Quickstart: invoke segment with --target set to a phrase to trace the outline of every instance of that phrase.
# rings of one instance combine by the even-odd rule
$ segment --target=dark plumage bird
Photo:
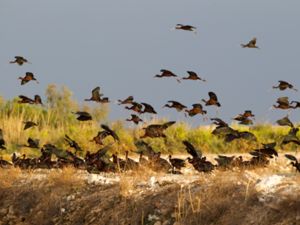
[[[239,114],[239,115],[233,118],[234,120],[239,121],[239,124],[246,125],[252,125],[253,123],[253,122],[250,118],[250,117],[254,117],[254,115],[253,115],[251,110],[246,110],[243,114]]]
[[[29,145],[24,145],[24,147],[33,148],[39,148],[39,141],[41,140],[37,139],[28,138],[27,142],[28,144]]]
[[[259,48],[256,44],[257,40],[255,37],[246,44],[242,44],[240,45],[244,48],[255,48],[259,49]]]
[[[0,130],[0,149],[6,149],[5,144],[5,142],[3,134],[3,130],[1,128]]]
[[[291,104],[295,104],[296,105],[291,105],[291,106],[293,109],[300,108],[300,102],[298,101],[291,101],[290,105]]]
[[[21,85],[23,85],[29,82],[30,81],[34,80],[35,81],[38,83],[39,83],[36,78],[35,78],[33,73],[31,72],[26,72],[25,76],[23,77],[21,77],[17,78],[21,80]]]
[[[180,30],[188,31],[192,31],[192,32],[196,33],[196,30],[197,28],[193,26],[189,25],[177,24],[175,27],[175,29]]]
[[[200,80],[204,82],[206,82],[206,80],[198,76],[198,74],[192,71],[187,71],[188,75],[187,77],[183,77],[182,80]]]
[[[173,77],[177,78],[178,76],[171,71],[170,70],[162,69],[160,70],[161,74],[158,74],[153,77],[159,78],[168,77]],[[181,80],[177,79],[178,82],[181,82],[179,81]]]
[[[41,98],[39,95],[35,95],[34,98],[34,99],[29,98],[23,95],[19,95],[20,100],[17,102],[22,104],[26,103],[31,104],[38,104],[43,105]]]
[[[83,111],[78,111],[73,113],[77,115],[77,118],[76,119],[80,121],[87,121],[92,120],[92,115],[91,117],[90,113]]]
[[[143,128],[145,130],[145,134],[140,138],[144,138],[148,137],[153,138],[161,137],[166,138],[166,134],[165,136],[164,131],[165,130],[171,126],[172,125],[176,123],[175,121],[171,121],[163,124],[154,124],[147,126],[149,127]]]
[[[67,135],[66,134],[64,140],[68,143],[70,147],[75,149],[75,156],[79,150],[79,152],[80,152],[84,151],[82,149],[76,141],[72,139]]]
[[[235,156],[234,158],[234,156],[229,157],[229,156],[218,155],[218,158],[215,158],[216,162],[217,160],[218,166],[219,167],[226,168],[231,167],[234,161]]]
[[[162,107],[173,108],[174,108],[179,112],[186,108],[187,108],[187,107],[179,102],[171,100],[172,101],[169,101],[167,102],[171,104],[166,104]]]
[[[284,145],[291,143],[293,143],[299,145],[300,145],[300,140],[297,136],[297,134],[299,130],[299,128],[291,128],[288,134],[284,136],[281,144]]]
[[[289,126],[293,128],[294,126],[294,125],[290,120],[288,116],[288,115],[276,121],[277,124],[281,126]]]
[[[205,105],[207,106],[214,105],[218,107],[222,106],[221,105],[218,100],[217,95],[213,92],[209,92],[208,94],[210,98],[209,99],[209,100],[202,99],[202,101],[206,103]]]
[[[91,98],[87,99],[84,100],[86,101],[91,101],[100,102],[101,100],[101,96],[103,96],[103,94],[100,94],[100,87],[97,87],[92,90],[92,94]]]
[[[130,103],[132,104],[130,107],[126,106],[125,109],[131,110],[140,114],[142,113],[142,111],[143,105],[136,102],[135,102]]]
[[[274,89],[278,89],[282,91],[287,89],[291,89],[295,91],[299,91],[296,89],[295,89],[293,85],[285,81],[281,80],[277,81],[279,82],[278,86],[273,86]]]
[[[185,160],[184,160],[177,158],[172,158],[171,154],[170,156],[169,154],[169,161],[173,168],[173,172],[175,167],[176,169],[181,170],[181,168],[185,167]]]
[[[119,142],[120,140],[116,133],[112,130],[106,125],[102,124],[101,127],[103,130],[104,131],[99,131],[97,135],[98,136],[96,136],[90,141],[95,141],[96,144],[103,145],[103,141],[106,137],[110,136],[113,137],[114,140]]]
[[[279,109],[285,109],[283,110],[293,108],[290,104],[288,97],[281,97],[279,98],[278,98],[276,102],[277,104],[278,105],[273,105],[274,108]]]
[[[126,104],[132,104],[134,100],[134,97],[132,96],[127,97],[126,99],[122,100],[118,100],[119,104],[119,105]]]
[[[37,126],[38,126],[38,124],[34,122],[30,121],[26,121],[22,123],[26,124],[24,126],[24,130],[26,130],[32,127]]]
[[[293,164],[293,168],[294,166],[299,173],[300,171],[300,164],[296,157],[292,155],[288,154],[285,154],[285,157],[290,160],[292,161],[291,164],[292,166]]]
[[[136,124],[140,123],[138,122],[143,122],[143,120],[136,115],[135,114],[131,114],[131,118],[130,119],[126,119],[126,121],[131,121],[135,123]]]
[[[141,112],[144,113],[157,114],[157,113],[151,105],[146,103],[141,103],[144,107],[143,111]]]
[[[207,113],[207,111],[203,110],[203,106],[200,104],[193,104],[192,106],[194,107],[191,109],[186,109],[185,112],[191,117],[195,116],[195,115],[199,114],[203,115]]]
[[[258,153],[259,154],[257,155],[262,154],[269,158],[273,158],[273,156],[274,156],[278,157],[278,153],[275,149],[276,145],[276,142],[271,142],[273,143],[263,144],[263,148],[254,150],[254,152]],[[252,155],[254,155],[256,154],[252,152]]]
[[[102,98],[101,98],[99,102],[102,103],[110,103],[110,101],[108,97],[104,97]]]
[[[15,60],[14,61],[10,61],[10,63],[16,63],[20,66],[24,64],[25,63],[29,63],[28,60],[21,56],[15,56]]]

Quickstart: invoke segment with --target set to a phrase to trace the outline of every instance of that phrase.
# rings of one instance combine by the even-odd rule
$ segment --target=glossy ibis
[[[28,145],[24,145],[24,147],[33,148],[37,148],[38,149],[39,148],[39,144],[40,140],[38,139],[27,138],[29,139],[27,141]]]
[[[146,103],[142,103],[140,104],[144,106],[144,108],[142,112],[143,113],[157,114],[157,113],[151,105]]]
[[[91,117],[90,113],[83,111],[76,111],[78,112],[73,112],[73,114],[77,115],[77,118],[76,119],[80,121],[87,121],[92,120],[92,115]]]
[[[131,114],[131,118],[130,119],[126,119],[126,121],[131,121],[135,123],[136,124],[140,123],[138,122],[143,122],[143,120],[136,115],[135,114]]]
[[[203,102],[205,102],[205,105],[208,106],[214,105],[218,107],[222,106],[221,105],[218,100],[217,95],[213,92],[209,92],[208,94],[210,98],[209,99],[209,100],[202,99]]]
[[[134,101],[134,97],[132,96],[128,96],[126,99],[122,100],[118,100],[119,104],[119,105],[126,104],[132,104]]]
[[[277,105],[273,105],[273,107],[277,109],[281,109],[286,110],[284,109],[289,109],[293,108],[290,104],[288,97],[281,97],[277,99],[277,102],[276,100]]]
[[[101,96],[103,96],[103,94],[100,94],[100,87],[97,87],[92,90],[92,94],[91,98],[87,99],[84,100],[86,101],[91,101],[100,102],[101,100]]]
[[[41,98],[39,95],[35,95],[34,98],[35,99],[32,99],[28,97],[23,95],[21,95],[17,96],[21,99],[17,102],[23,104],[27,103],[30,104],[38,104],[43,105]]]
[[[83,151],[77,142],[69,137],[70,136],[66,135],[65,136],[64,140],[68,143],[70,147],[75,149],[75,154],[76,156],[78,151],[81,152]]]
[[[257,40],[255,37],[246,44],[242,44],[240,45],[244,48],[254,48],[259,49],[259,48],[256,44]]]
[[[116,133],[112,130],[106,125],[102,124],[101,127],[103,130],[98,132],[97,136],[95,136],[92,140],[93,142],[94,140],[96,144],[103,145],[103,140],[108,136],[114,137],[113,138],[114,140],[119,142],[120,140]]]
[[[158,74],[153,77],[158,78],[169,77],[173,77],[177,78],[178,76],[171,71],[170,70],[162,69],[160,70],[161,74]],[[181,80],[177,79],[178,82],[181,82],[179,81]]]
[[[175,29],[179,30],[190,31],[194,32],[196,35],[196,30],[197,28],[193,26],[189,25],[177,24],[175,27]]]
[[[130,107],[126,106],[125,109],[130,110],[131,110],[140,114],[142,113],[142,111],[143,105],[136,102],[132,102]]]
[[[171,154],[170,156],[169,154],[169,161],[173,168],[173,172],[175,167],[176,169],[181,170],[181,168],[185,167],[185,160],[184,160],[177,158],[172,158]]]
[[[204,82],[206,82],[206,80],[200,77],[199,77],[197,73],[192,71],[187,71],[188,75],[187,77],[183,77],[182,80],[200,80]]]
[[[31,72],[26,72],[25,76],[23,77],[21,77],[17,78],[21,80],[21,85],[23,85],[29,82],[30,81],[34,80],[35,81],[38,83],[39,83],[36,78],[35,78],[33,73]]]
[[[187,107],[179,102],[171,100],[167,102],[171,104],[166,104],[162,107],[173,108],[174,108],[179,112],[186,108],[187,108]]]
[[[171,126],[172,125],[176,123],[175,121],[171,121],[163,124],[154,124],[147,126],[149,127],[143,128],[145,130],[145,134],[140,138],[144,138],[148,137],[153,138],[161,137],[166,138],[166,134],[165,136],[164,131],[165,130]]]
[[[277,124],[281,126],[289,126],[293,128],[294,126],[294,125],[290,120],[288,116],[288,115],[276,121]]]
[[[284,136],[281,144],[284,145],[291,143],[293,143],[299,145],[300,145],[300,140],[297,136],[297,134],[299,130],[299,128],[293,128],[295,127],[291,128],[288,134]]]
[[[282,91],[287,89],[291,89],[295,91],[299,91],[296,89],[295,89],[293,85],[285,81],[281,80],[277,81],[279,82],[278,86],[273,86],[274,89],[278,89]]]
[[[296,157],[292,155],[288,154],[285,154],[285,157],[290,160],[292,161],[291,164],[292,166],[296,168],[296,171],[300,172],[300,164]]]
[[[34,122],[30,121],[26,121],[22,123],[26,124],[24,126],[24,130],[26,130],[32,127],[37,126],[38,126],[38,124]]]
[[[186,109],[185,112],[191,117],[195,116],[195,115],[199,114],[203,115],[207,113],[207,111],[203,110],[203,106],[200,104],[193,104],[192,107],[194,108],[190,109]]]
[[[21,56],[15,56],[15,60],[14,61],[10,61],[10,63],[16,63],[20,66],[24,64],[25,63],[29,63],[28,60]]]
[[[4,138],[3,131],[4,130],[0,129],[0,149],[6,149],[5,144],[6,144]]]

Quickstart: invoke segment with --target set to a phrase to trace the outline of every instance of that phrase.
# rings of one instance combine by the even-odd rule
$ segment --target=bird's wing
[[[183,140],[183,143],[186,147],[187,152],[195,158],[201,158],[202,156],[202,152],[198,150],[198,152],[193,145],[189,142],[185,140],[184,142]]]
[[[218,101],[217,95],[213,92],[209,92],[208,94],[210,98],[216,101]]]

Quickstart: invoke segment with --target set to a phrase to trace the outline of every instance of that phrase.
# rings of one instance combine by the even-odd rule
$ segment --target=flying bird
[[[87,121],[92,120],[92,115],[91,117],[90,113],[83,111],[76,111],[78,112],[74,112],[72,113],[77,115],[77,118],[76,119],[80,121]]]
[[[91,98],[87,99],[84,100],[86,101],[91,101],[100,102],[101,100],[101,96],[103,96],[103,94],[100,94],[100,87],[97,87],[92,90],[92,94]]]
[[[273,89],[278,89],[282,91],[287,89],[291,89],[295,91],[299,91],[296,89],[295,89],[293,85],[285,81],[281,80],[277,81],[279,82],[278,86],[273,86]]]
[[[177,101],[176,101],[171,100],[167,102],[171,104],[166,104],[162,107],[172,108],[175,108],[178,112],[182,111],[182,110],[187,108],[186,106]]]
[[[197,28],[193,26],[189,25],[177,24],[175,27],[175,29],[179,30],[190,31],[194,32],[196,34],[197,31],[196,30]]]
[[[294,126],[294,125],[290,120],[288,116],[288,115],[276,121],[277,124],[281,126],[290,126],[292,129]]]
[[[185,112],[187,112],[190,117],[192,117],[198,114],[199,114],[203,115],[207,113],[207,111],[203,110],[203,106],[200,104],[193,104],[192,106],[194,107],[191,109],[186,109]]]
[[[158,78],[169,77],[173,77],[177,78],[178,76],[171,71],[170,70],[162,69],[160,70],[161,74],[158,74],[153,77]],[[181,82],[179,81],[181,80],[177,79],[178,82]]]
[[[205,105],[208,106],[214,105],[218,107],[222,106],[221,105],[218,100],[217,95],[213,92],[209,92],[208,94],[210,98],[209,99],[209,100],[202,99],[202,101],[206,103]]]
[[[25,76],[23,77],[21,77],[17,78],[21,80],[21,85],[23,85],[29,82],[30,81],[34,80],[35,81],[38,83],[39,83],[36,78],[35,78],[33,73],[31,72],[26,72]]]
[[[177,122],[173,121],[171,121],[163,124],[154,124],[150,125],[145,128],[142,128],[145,130],[145,134],[140,138],[147,138],[145,137],[156,138],[161,137],[166,138],[166,135],[164,133],[165,130]]]
[[[290,104],[288,97],[281,97],[279,98],[278,98],[276,102],[277,104],[278,105],[273,105],[274,108],[279,109],[285,109],[283,110],[293,108]]]
[[[16,63],[20,66],[24,64],[25,63],[29,63],[28,60],[21,56],[15,56],[15,60],[14,61],[10,61],[11,64]]]
[[[135,114],[131,114],[131,118],[130,119],[126,119],[126,121],[131,121],[135,123],[135,124],[139,124],[139,122],[143,122],[143,120],[136,115]]]
[[[192,71],[187,71],[188,75],[187,77],[183,77],[182,80],[200,80],[204,82],[206,82],[206,80],[198,76],[198,74]]]
[[[119,104],[119,105],[126,104],[132,104],[134,100],[134,97],[132,96],[128,96],[126,99],[122,100],[118,100]]]
[[[255,48],[259,49],[259,48],[256,44],[257,40],[255,37],[246,44],[242,44],[240,45],[244,48]]]
[[[43,105],[41,98],[39,95],[35,95],[34,98],[35,99],[32,99],[28,97],[23,95],[19,95],[20,101],[19,99],[18,103],[25,104],[25,103],[30,104],[38,104]]]
[[[142,113],[142,111],[143,105],[136,102],[132,102],[131,105],[132,103],[131,107],[126,106],[125,109],[131,110],[140,114]]]
[[[143,111],[141,112],[144,113],[157,114],[157,113],[151,105],[146,103],[141,103],[144,107]]]
[[[117,134],[106,125],[102,124],[101,127],[103,130],[98,132],[97,136],[96,136],[90,141],[95,141],[96,144],[103,145],[103,140],[108,136],[114,137],[113,138],[114,140],[119,142],[120,140]]]

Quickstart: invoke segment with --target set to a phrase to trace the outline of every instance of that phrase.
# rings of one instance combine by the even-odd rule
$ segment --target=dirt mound
[[[261,170],[244,172],[238,171],[218,171],[211,174],[186,175],[136,174],[130,174],[91,175],[84,173],[80,173],[70,170],[45,172],[41,171],[30,172],[2,170],[0,174],[0,224],[106,224],[120,224],[124,225],[145,224],[165,225],[182,224],[216,224],[231,225],[268,224],[295,225],[300,224],[300,176],[292,173],[286,174],[270,174],[274,171]]]

